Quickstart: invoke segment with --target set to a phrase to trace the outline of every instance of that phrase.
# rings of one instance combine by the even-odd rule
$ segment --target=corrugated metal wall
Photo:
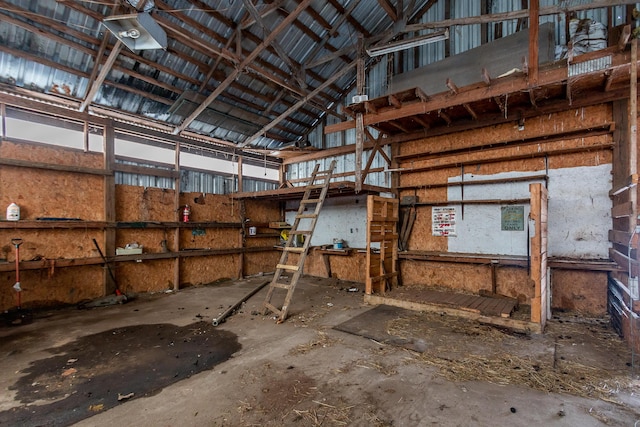
[[[479,46],[482,40],[482,25],[476,24],[452,26],[450,33],[450,40],[446,42],[438,42],[403,51],[402,55],[388,55],[370,66],[366,79],[366,93],[370,99],[382,96],[387,92],[390,64],[396,70],[407,71],[445,59],[445,43],[449,43],[450,55],[455,55]],[[324,124],[317,127],[310,135],[309,139],[313,146],[320,148],[330,148],[346,145],[355,144],[355,129],[323,135]],[[450,0],[449,19],[466,17],[481,16],[481,2],[474,2],[463,0]],[[487,25],[487,38],[489,42],[496,39],[497,34],[496,29],[499,25],[502,37],[514,34],[518,27],[518,19],[513,19]],[[485,13],[490,14],[521,10],[522,0],[487,0],[487,9]],[[566,44],[566,14],[540,16],[540,24],[551,22],[555,23],[557,44]],[[446,20],[445,1],[437,1],[418,22],[425,23]],[[606,25],[609,21],[608,7],[576,12],[577,19],[589,18]],[[322,160],[324,167],[334,158],[338,161],[338,173],[354,171],[355,154],[347,154]],[[287,167],[288,179],[306,178],[311,172],[315,163],[298,164]],[[626,5],[614,6],[613,26],[617,26],[626,22]],[[387,173],[368,175],[367,183],[386,187],[389,186]],[[591,0],[566,0],[561,3],[568,7],[591,3]],[[540,8],[558,5],[558,0],[540,0]],[[350,104],[357,90],[353,89],[344,99],[345,106]],[[337,123],[341,120],[329,115],[325,120],[326,126]],[[382,167],[386,164],[378,155],[372,167]],[[427,34],[435,30],[425,30],[413,35],[416,36]],[[369,152],[364,152],[363,157],[363,165],[367,162]],[[640,3],[636,3],[636,8],[640,9]],[[354,180],[352,176],[343,179]]]
[[[180,177],[180,192],[193,192],[211,194],[227,194],[237,191],[238,185],[238,181],[237,176],[226,176],[208,172],[185,169],[182,169]],[[128,173],[116,172],[115,177],[116,184],[170,189],[174,189],[174,179],[168,178],[158,177]],[[250,192],[277,189],[278,184],[271,181],[265,181],[243,178],[243,191]],[[118,160],[117,163],[140,166],[148,166],[147,164],[130,161],[126,161]],[[173,170],[169,168],[158,167],[158,169],[167,170]]]

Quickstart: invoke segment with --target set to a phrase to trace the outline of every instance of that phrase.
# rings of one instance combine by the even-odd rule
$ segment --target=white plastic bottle
[[[11,203],[7,208],[6,215],[6,219],[9,221],[18,221],[20,218],[20,208],[17,204],[13,203]]]

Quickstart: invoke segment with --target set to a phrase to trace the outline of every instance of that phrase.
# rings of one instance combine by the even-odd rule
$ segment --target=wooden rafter
[[[474,102],[481,99],[494,99],[500,105],[500,97],[505,97],[502,107],[502,111],[506,115],[507,108],[506,104],[508,93],[519,93],[529,89],[529,83],[526,77],[521,75],[497,79],[489,86],[482,85],[461,91],[453,97],[446,91],[432,96],[429,102],[420,102],[404,103],[402,108],[387,108],[381,109],[375,114],[367,114],[364,118],[364,126],[370,126],[385,122],[393,121],[403,118],[436,111],[442,111],[448,108]],[[564,67],[558,68],[550,67],[539,74],[539,87],[564,82],[568,80],[568,69]],[[624,54],[617,55],[610,53],[617,48],[608,48],[598,52],[598,56],[610,54],[614,56],[611,71],[629,72],[629,63],[625,62]],[[354,128],[355,123],[347,121],[326,126],[325,133],[330,133]],[[602,70],[594,73],[602,74]]]
[[[83,112],[86,108],[93,100],[93,99],[105,80],[107,75],[110,71],[118,56],[122,48],[122,43],[119,41],[117,41],[110,53],[107,59],[101,69],[96,79],[91,83],[91,87],[88,92],[85,98],[82,102],[79,107],[79,111]]]
[[[398,19],[398,15],[396,14],[396,10],[389,0],[378,0],[378,4],[382,7],[389,17],[391,18],[392,22],[396,22]]]
[[[478,116],[474,109],[468,103],[464,103],[463,106],[471,116],[474,120],[478,120]]]
[[[528,10],[517,10],[519,11],[504,12],[477,16],[449,19],[424,23],[407,25],[404,30],[406,32],[414,32],[427,29],[444,28],[461,25],[469,25],[513,20],[521,18],[526,18],[530,15]],[[543,7],[539,9],[539,16],[546,16],[550,15],[563,14],[567,12],[574,12],[615,6],[636,4],[634,0],[595,0],[588,3],[571,5],[556,5]]]
[[[333,76],[322,85],[318,87],[303,99],[299,101],[284,112],[255,134],[250,137],[240,145],[242,147],[247,146],[261,136],[266,132],[271,129],[303,105],[310,99],[335,81],[342,77],[355,66],[355,60],[353,63],[345,67],[338,73]]]
[[[230,73],[228,77],[212,92],[203,103],[178,126],[174,130],[173,134],[178,134],[187,128],[191,122],[195,120],[208,106],[214,100],[220,95],[241,72],[249,64],[276,38],[278,34],[286,28],[311,2],[311,0],[304,0],[294,11],[289,14],[287,18],[278,25],[264,40],[260,45],[255,48],[253,52],[242,61],[237,69]]]

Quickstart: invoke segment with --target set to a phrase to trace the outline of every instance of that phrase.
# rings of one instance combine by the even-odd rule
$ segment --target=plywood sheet
[[[75,304],[86,299],[92,299],[102,295],[103,287],[102,283],[103,271],[101,266],[84,266],[69,268],[57,268],[52,271],[48,269],[21,271],[22,307],[35,309],[39,308],[54,307],[71,304]],[[4,310],[16,307],[16,294],[12,288],[15,281],[15,274],[11,272],[2,272],[0,276],[0,300],[0,306]]]
[[[402,274],[403,285],[407,287],[440,287],[478,294],[480,290],[491,290],[492,284],[490,266],[474,264],[443,263],[433,262],[426,262],[407,260],[402,260],[400,270]]]
[[[431,151],[440,151],[482,146],[501,143],[555,135],[574,131],[585,130],[613,123],[612,110],[609,104],[602,104],[593,106],[568,110],[556,113],[534,117],[526,120],[524,130],[520,131],[516,123],[508,123],[470,130],[453,134],[443,135],[427,138],[423,138],[408,142],[399,145],[399,154],[403,156]]]
[[[601,316],[606,314],[607,292],[607,272],[596,272],[569,270],[561,270],[557,269],[552,271],[551,277],[552,283],[552,308],[573,311],[588,316]]]

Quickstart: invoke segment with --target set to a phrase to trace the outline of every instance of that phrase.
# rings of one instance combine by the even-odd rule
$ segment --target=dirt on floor
[[[195,426],[453,426],[486,425],[633,426],[640,418],[640,384],[630,352],[605,319],[586,319],[566,313],[553,317],[543,335],[520,334],[440,313],[418,313],[394,307],[364,305],[361,284],[304,276],[295,292],[286,322],[276,325],[274,314],[263,315],[264,288],[216,328],[211,321],[266,279],[262,276],[249,279],[164,293],[141,295],[126,304],[84,310],[68,309],[35,313],[32,324],[0,328],[0,354],[4,368],[0,373],[0,425],[62,426],[66,425]]]

